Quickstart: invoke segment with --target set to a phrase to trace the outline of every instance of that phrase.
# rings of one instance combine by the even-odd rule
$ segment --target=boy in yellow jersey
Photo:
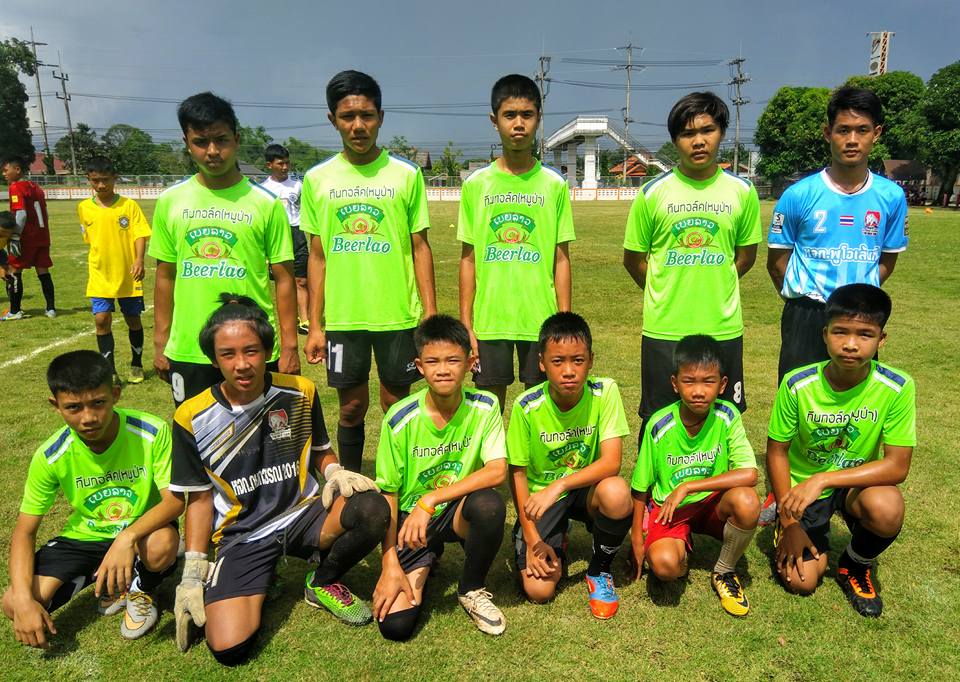
[[[115,193],[117,174],[111,161],[104,157],[94,157],[86,165],[87,177],[94,191],[94,196],[81,202],[77,208],[84,243],[90,246],[88,257],[89,274],[86,294],[90,299],[95,322],[98,350],[111,365],[115,383],[119,383],[115,360],[115,345],[112,330],[112,316],[117,300],[127,326],[132,355],[128,383],[141,383],[144,379],[142,360],[144,333],[140,315],[145,310],[143,296],[144,256],[151,229],[137,202]]]

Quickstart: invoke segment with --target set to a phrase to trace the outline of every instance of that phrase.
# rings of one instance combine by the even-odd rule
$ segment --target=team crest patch
[[[270,438],[273,440],[283,439],[292,437],[292,429],[288,424],[288,416],[285,410],[281,409],[270,411],[268,413],[268,424],[271,430]]]
[[[881,217],[880,211],[868,210],[865,215],[862,233],[867,236],[877,236],[879,228]]]
[[[118,221],[120,229],[128,229],[130,222],[128,216],[120,216]]]
[[[781,234],[785,218],[783,213],[775,212],[773,215],[772,221],[770,229],[771,233],[777,234]]]

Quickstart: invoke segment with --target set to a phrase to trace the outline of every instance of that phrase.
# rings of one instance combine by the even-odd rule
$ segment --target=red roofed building
[[[29,168],[30,175],[46,175],[47,173],[43,152],[36,152],[34,159]],[[68,170],[64,163],[59,159],[54,156],[54,172],[58,175],[64,175],[68,174]]]

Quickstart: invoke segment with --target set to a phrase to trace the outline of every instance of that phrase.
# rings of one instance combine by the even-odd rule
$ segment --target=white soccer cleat
[[[465,595],[458,595],[459,602],[481,632],[492,635],[501,635],[505,630],[505,618],[502,612],[492,602],[492,594],[482,588],[467,592]]]

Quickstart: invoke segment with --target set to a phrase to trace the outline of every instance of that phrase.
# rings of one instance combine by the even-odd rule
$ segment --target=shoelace
[[[848,573],[850,580],[858,591],[867,594],[874,594],[875,592],[872,582],[871,575],[871,569],[868,567],[861,572],[853,572],[848,569]]]
[[[322,587],[329,594],[339,601],[345,606],[349,606],[353,602],[352,595],[347,587],[341,583],[332,583]]]
[[[612,600],[615,596],[612,577],[610,574],[602,573],[595,579],[595,584],[597,588],[597,597],[603,600]]]
[[[740,599],[741,595],[741,588],[736,578],[734,573],[724,573],[719,576],[721,582],[727,590],[732,598],[736,599]]]
[[[128,605],[132,605],[137,616],[144,617],[149,615],[152,605],[152,599],[147,593],[139,592],[132,592],[127,595]]]
[[[496,606],[492,602],[492,594],[482,588],[470,593],[473,598],[473,610],[490,620],[499,619],[500,613]]]

